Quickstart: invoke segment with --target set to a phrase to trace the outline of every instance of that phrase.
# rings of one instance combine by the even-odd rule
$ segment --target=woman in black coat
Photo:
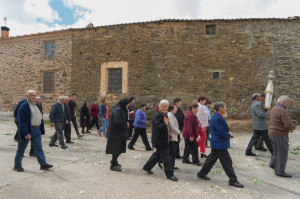
[[[112,110],[108,124],[108,127],[106,135],[107,139],[106,153],[108,154],[112,154],[112,157],[110,169],[114,171],[122,171],[121,166],[118,162],[117,159],[121,153],[125,153],[126,151],[126,142],[129,138],[128,129],[129,124],[128,121],[128,113],[127,108],[130,102],[128,98],[122,98],[116,105]]]
[[[89,104],[85,101],[81,107],[80,110],[80,124],[82,128],[82,132],[81,132],[82,134],[89,133],[90,133],[89,130],[90,115],[89,114]],[[87,127],[87,131],[85,133],[84,130],[85,125]]]
[[[156,153],[155,151],[150,158],[146,163],[143,168],[148,174],[152,174],[154,173],[150,170],[161,160],[163,162],[164,170],[165,174],[167,178],[173,181],[177,181],[179,179],[178,178],[174,176],[174,172],[173,163],[172,164],[169,148],[169,142],[171,139],[171,134],[168,130],[169,122],[167,115],[169,105],[168,101],[164,99],[160,101],[159,106],[159,111],[153,116],[152,123],[152,143],[156,149]]]

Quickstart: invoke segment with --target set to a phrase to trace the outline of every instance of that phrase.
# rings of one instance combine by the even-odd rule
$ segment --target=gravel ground
[[[275,176],[273,171],[268,165],[271,153],[254,151],[259,155],[255,157],[248,157],[244,156],[245,149],[252,134],[251,132],[241,132],[235,133],[235,138],[231,140],[232,147],[229,151],[233,160],[235,171],[240,182],[245,185],[244,190],[228,186],[228,179],[221,166],[219,160],[209,175],[211,181],[205,181],[195,176],[201,167],[183,164],[180,160],[176,160],[176,165],[180,168],[174,173],[179,179],[178,183],[167,180],[163,171],[157,167],[153,167],[154,175],[148,175],[141,169],[152,153],[145,150],[140,137],[133,151],[129,150],[120,156],[119,161],[123,168],[123,172],[114,172],[109,170],[109,163],[111,156],[105,154],[106,139],[100,136],[94,131],[80,140],[73,138],[74,144],[69,144],[69,149],[65,150],[48,146],[49,140],[55,129],[46,125],[46,134],[42,139],[47,162],[55,166],[49,171],[39,171],[39,165],[36,159],[28,156],[29,146],[26,151],[23,166],[25,172],[19,173],[12,170],[17,144],[13,139],[16,128],[13,122],[0,122],[0,199],[34,199],[87,198],[91,199],[96,198],[186,198],[269,198],[275,199],[280,198],[300,198],[300,154],[300,144],[299,129],[290,135],[290,152],[286,171],[294,176],[290,179],[282,178]],[[181,152],[182,154],[184,145],[181,141]],[[71,135],[75,135],[73,128]]]

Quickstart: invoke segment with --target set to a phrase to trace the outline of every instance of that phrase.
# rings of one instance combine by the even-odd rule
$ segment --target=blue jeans
[[[35,153],[37,157],[38,161],[41,166],[46,165],[47,163],[45,159],[44,154],[42,147],[41,138],[41,133],[39,128],[32,128],[31,135],[31,141],[34,148]],[[17,153],[16,151],[15,162],[15,167],[21,167],[22,165],[22,159],[25,151],[28,144],[29,140],[25,139],[19,139]]]
[[[108,119],[104,118],[101,118],[102,127],[98,130],[103,132],[101,133],[104,135],[107,133],[105,131],[107,127],[108,123]]]

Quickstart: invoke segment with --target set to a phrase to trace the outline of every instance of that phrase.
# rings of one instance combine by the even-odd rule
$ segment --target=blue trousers
[[[39,128],[32,128],[31,135],[31,141],[34,148],[35,154],[36,152],[37,159],[40,165],[42,166],[47,164],[42,147],[41,137],[41,133]],[[15,167],[21,167],[22,165],[22,160],[23,156],[28,144],[29,140],[20,138],[18,143],[18,147],[15,158]]]
[[[106,133],[106,129],[108,125],[108,119],[104,118],[101,118],[102,127],[98,130],[102,131],[102,134],[105,135]]]

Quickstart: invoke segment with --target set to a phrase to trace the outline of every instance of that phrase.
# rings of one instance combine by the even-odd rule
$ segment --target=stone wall
[[[1,85],[0,86],[0,111],[13,111],[13,104],[25,98],[27,90],[32,89],[36,90],[38,95],[40,95],[42,100],[44,112],[49,112],[51,105],[57,100],[59,95],[69,95],[71,78],[72,51],[72,35],[71,31],[56,31],[54,32],[37,34],[6,39],[0,39],[0,63],[1,67],[0,78]],[[42,75],[44,71],[56,71],[56,89],[55,93],[48,94],[42,93]],[[44,60],[44,43],[48,41],[55,41],[55,56],[54,60]]]
[[[112,94],[106,94],[112,106],[120,97],[136,96],[138,104],[143,102],[149,105],[148,114],[153,114],[159,98],[163,97],[171,100],[175,97],[182,97],[184,109],[201,94],[211,98],[213,102],[221,100],[227,102],[229,115],[233,118],[242,118],[250,116],[251,95],[256,92],[264,92],[267,82],[266,78],[270,70],[274,70],[277,75],[274,85],[275,89],[274,93],[275,97],[285,94],[290,95],[294,101],[294,105],[290,108],[294,116],[300,113],[299,107],[300,103],[299,98],[300,84],[299,80],[300,66],[299,60],[300,50],[299,37],[300,23],[299,19],[260,19],[238,20],[178,21],[162,21],[74,30],[73,35],[73,54],[71,91],[78,93],[79,105],[85,99],[90,102],[95,98],[99,98],[104,95],[100,93],[101,75],[101,65],[110,62],[128,62],[128,93]],[[205,35],[206,25],[216,25],[216,35]],[[220,79],[212,79],[212,72],[220,72]]]

